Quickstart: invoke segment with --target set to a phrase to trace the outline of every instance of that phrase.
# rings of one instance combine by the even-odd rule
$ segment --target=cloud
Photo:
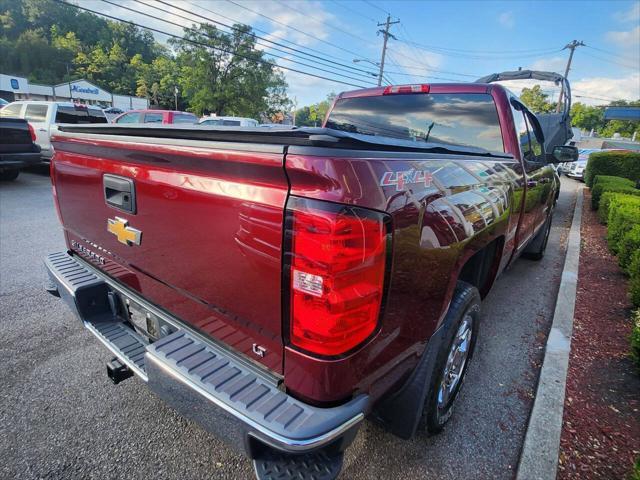
[[[513,28],[515,25],[515,17],[512,11],[508,11],[501,13],[498,17],[498,22],[502,25],[508,28]]]
[[[640,45],[640,25],[635,28],[629,31],[610,31],[605,34],[605,37],[607,41],[614,43],[621,47],[626,48],[632,48],[637,49]]]
[[[633,73],[624,77],[613,78],[607,77],[593,77],[585,78],[572,82],[573,102],[578,101],[589,104],[608,104],[610,99],[615,99],[636,100],[640,99],[640,73]]]
[[[622,11],[618,11],[613,14],[613,18],[620,22],[636,22],[640,20],[640,2],[634,2],[632,6],[628,10]]]
[[[550,71],[557,72],[562,74],[566,68],[567,58],[560,56],[556,56],[549,58],[544,58],[537,60],[531,64],[528,68],[532,70]]]

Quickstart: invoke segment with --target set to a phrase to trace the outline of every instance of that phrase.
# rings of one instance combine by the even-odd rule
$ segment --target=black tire
[[[532,239],[523,252],[523,256],[529,259],[537,261],[541,260],[544,256],[546,249],[552,224],[553,212],[551,211],[548,215],[547,220],[536,236]]]
[[[444,325],[447,330],[437,355],[434,370],[425,405],[424,413],[428,432],[433,435],[441,432],[452,414],[455,401],[462,386],[475,348],[478,332],[480,305],[481,300],[477,288],[460,280],[456,286],[450,306],[446,316]],[[445,399],[442,394],[447,384],[447,379],[451,378],[447,373],[448,361],[454,346],[454,341],[458,341],[458,333],[469,320],[471,321],[470,328],[470,339],[467,346],[468,350],[465,360],[460,369],[455,385],[449,391]]]
[[[13,169],[9,170],[6,170],[0,171],[0,181],[14,181],[18,176],[20,172],[18,169]]]

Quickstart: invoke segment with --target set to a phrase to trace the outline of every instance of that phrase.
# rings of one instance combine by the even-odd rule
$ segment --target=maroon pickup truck
[[[65,299],[83,323],[116,357],[106,367],[114,383],[135,374],[175,409],[252,457],[258,478],[336,478],[344,453],[365,417],[377,421],[399,437],[411,438],[420,424],[437,434],[450,416],[476,342],[481,301],[499,274],[522,253],[538,259],[544,254],[560,180],[550,164],[577,158],[576,148],[559,145],[547,152],[539,122],[514,95],[499,85],[480,83],[395,86],[341,93],[321,128],[274,129],[105,125],[61,126],[53,141],[56,153],[51,165],[53,192],[69,250],[47,257],[51,293]]]

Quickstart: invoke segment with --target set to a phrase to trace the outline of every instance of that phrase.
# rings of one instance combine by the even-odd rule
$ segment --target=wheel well
[[[462,268],[459,275],[459,279],[468,283],[476,287],[483,298],[487,295],[495,279],[500,262],[502,250],[504,243],[504,237],[498,237],[481,249],[468,259]]]

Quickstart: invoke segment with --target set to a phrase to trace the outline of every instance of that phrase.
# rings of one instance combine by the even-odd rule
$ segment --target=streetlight
[[[355,58],[357,59],[353,59],[353,63],[357,63],[364,62],[371,64],[377,67],[378,68],[380,67],[380,63],[379,62],[375,62],[367,59],[361,59]],[[366,72],[375,77],[379,76],[377,74],[370,72]]]
[[[355,58],[357,59],[353,59],[353,63],[357,63],[364,62],[368,63],[376,67],[377,68],[381,69],[380,73],[376,74],[371,72],[366,72],[368,73],[372,76],[378,78],[378,86],[380,86],[382,81],[382,71],[380,62],[376,62],[366,59],[361,59]]]

